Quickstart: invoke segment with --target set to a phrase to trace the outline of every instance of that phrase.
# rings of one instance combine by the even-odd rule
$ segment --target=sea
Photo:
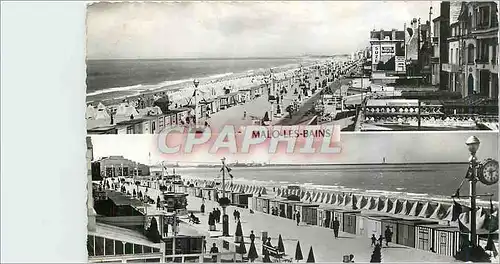
[[[313,60],[307,57],[299,57],[297,58],[257,58],[203,59],[163,59],[143,60],[131,59],[109,60],[87,60],[87,101],[96,101],[136,95],[141,92],[162,89],[174,88],[183,83],[190,82],[195,78],[208,80],[242,73],[259,71],[277,67],[298,65]]]
[[[346,192],[364,193],[389,197],[422,198],[448,202],[452,201],[451,196],[455,193],[466,173],[468,164],[457,163],[451,164],[381,164],[345,165],[268,166],[264,167],[232,167],[233,183],[243,183],[267,186],[280,186],[297,185],[308,188]],[[212,180],[221,176],[220,168],[193,168],[176,168],[176,172],[187,178],[196,178]],[[487,186],[479,182],[477,186],[477,194],[491,193],[493,201],[498,201],[498,185]],[[461,189],[461,195],[467,195],[469,191],[469,184],[466,180]],[[489,201],[483,198],[484,203]]]

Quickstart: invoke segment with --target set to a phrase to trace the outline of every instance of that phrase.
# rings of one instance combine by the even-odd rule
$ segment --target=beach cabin
[[[232,193],[232,197],[233,205],[238,206],[236,207],[248,208],[249,206],[249,199],[251,199],[253,195],[252,194],[238,193]]]
[[[298,203],[295,205],[296,209],[300,212],[301,216],[301,222],[305,222],[309,225],[317,225],[317,219],[318,215],[317,211],[318,211],[319,204],[302,203]]]
[[[359,210],[355,210],[336,208],[334,209],[333,210],[333,217],[331,220],[332,224],[336,217],[340,224],[340,228],[339,229],[340,231],[348,232],[346,230],[346,226],[348,226],[347,230],[349,229],[349,233],[356,234],[356,214],[359,214],[360,212]]]
[[[211,200],[215,201],[216,195],[217,190],[213,188],[203,188],[202,191],[202,197],[206,200]]]
[[[219,102],[219,108],[220,110],[224,110],[230,107],[231,106],[230,99],[229,95],[227,94],[223,95],[222,95],[216,98]]]
[[[251,93],[252,90],[250,89],[241,89],[243,90],[239,90],[239,103],[244,103],[248,102],[252,100]]]
[[[270,200],[273,198],[266,196],[262,196],[258,197],[255,197],[256,199],[257,206],[256,211],[267,213],[270,213]]]
[[[331,205],[327,205],[321,204],[318,208],[317,213],[318,211],[317,224],[319,226],[325,227],[329,228],[332,228],[333,214],[335,207]]]
[[[144,123],[147,120],[145,120],[141,118],[137,118],[139,119],[134,119],[122,121],[116,124],[116,125],[117,134],[144,134],[144,131],[146,127]]]
[[[398,218],[383,215],[373,214],[363,214],[358,217],[357,225],[356,234],[365,236],[369,238],[374,234],[378,238],[381,234],[383,237],[385,229],[384,220],[386,225],[390,220],[397,220]],[[393,242],[396,242],[397,224],[394,228],[394,225],[391,229],[393,232]]]
[[[460,234],[459,227],[436,224],[431,224],[429,225],[418,225],[416,228],[416,248],[428,251],[433,251],[438,254],[442,255],[453,256],[459,251],[463,242],[468,240],[468,234]],[[480,236],[478,233],[478,242]]]
[[[398,236],[393,237],[394,241],[398,244],[407,246],[415,248],[416,244],[415,237],[416,239],[416,227],[419,225],[423,225],[438,224],[438,221],[430,221],[418,219],[400,219],[397,223],[397,232],[393,232]]]
[[[301,202],[292,200],[286,199],[279,202],[280,206],[283,205],[285,213],[285,217],[289,219],[295,219],[296,204],[298,204]]]

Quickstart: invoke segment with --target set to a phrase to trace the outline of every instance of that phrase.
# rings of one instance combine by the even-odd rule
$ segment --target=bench
[[[271,256],[275,258],[281,259],[284,255],[285,254],[284,252],[280,252],[277,248],[266,245],[263,245],[264,250],[266,250],[269,254]]]

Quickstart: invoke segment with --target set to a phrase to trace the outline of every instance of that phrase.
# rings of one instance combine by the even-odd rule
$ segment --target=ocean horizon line
[[[316,58],[324,58],[342,56],[348,56],[348,54],[335,54],[331,55],[307,55],[285,56],[278,56],[274,57],[270,56],[261,56],[239,57],[189,57],[167,58],[86,58],[86,61],[128,61],[132,60],[143,61],[178,61],[201,60],[241,60],[264,59],[296,59],[309,57]]]
[[[274,163],[252,162],[242,162],[226,163],[234,166],[236,164],[241,165],[245,165],[260,164],[260,166],[254,166],[257,167],[261,167],[284,166],[357,166],[380,165],[455,165],[462,164],[464,165],[469,163],[465,161],[463,162],[411,162],[389,163],[329,163]],[[212,166],[216,167],[220,165],[216,162],[200,163],[191,165],[187,162],[185,162],[189,164],[183,164],[183,162],[179,160],[179,167],[187,167],[208,166]],[[247,167],[252,167],[251,165]]]

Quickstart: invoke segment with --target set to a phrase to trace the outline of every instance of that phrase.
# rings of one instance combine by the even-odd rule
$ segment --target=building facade
[[[374,30],[370,32],[371,58],[372,65],[371,69],[373,73],[381,74],[387,76],[406,74],[405,54],[405,35],[404,31],[400,31],[393,29],[389,31],[382,30],[376,31]]]
[[[496,100],[498,97],[498,13],[497,15],[498,6],[496,2],[457,2],[451,3],[450,14],[450,36],[447,40],[448,50],[448,63],[441,63],[442,71],[447,79],[440,81],[446,83],[446,90],[458,92],[464,97],[476,96]],[[443,58],[443,52],[439,56]]]
[[[439,87],[440,90],[446,90],[447,86],[448,74],[449,73],[442,70],[442,65],[449,62],[448,57],[448,39],[450,36],[450,2],[443,1],[440,5],[440,14],[437,18],[433,19],[433,34],[432,39],[433,53],[431,58],[432,76],[432,85]]]
[[[122,156],[108,156],[96,161],[100,163],[100,172],[102,176],[106,177],[129,176],[146,176],[150,175],[150,171],[149,166],[127,159]]]

